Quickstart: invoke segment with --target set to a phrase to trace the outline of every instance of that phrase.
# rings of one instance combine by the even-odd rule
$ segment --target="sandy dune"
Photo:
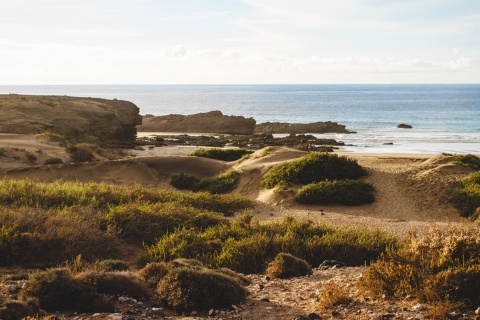
[[[102,181],[120,184],[138,184],[157,187],[170,188],[170,177],[181,172],[199,177],[213,176],[232,167],[241,173],[239,184],[233,192],[258,201],[259,205],[254,210],[259,220],[269,220],[292,216],[335,225],[375,228],[398,234],[405,234],[413,229],[420,231],[425,230],[433,223],[443,224],[462,221],[457,212],[448,202],[448,196],[454,186],[471,171],[467,168],[449,164],[450,157],[436,156],[431,157],[407,155],[380,155],[348,154],[368,170],[369,174],[366,180],[376,187],[376,200],[373,204],[360,206],[316,205],[299,205],[292,200],[295,186],[288,190],[261,190],[261,180],[264,174],[276,164],[303,156],[306,152],[285,148],[270,148],[256,151],[249,159],[240,163],[233,162],[229,163],[210,159],[184,156],[196,147],[173,146],[149,148],[131,151],[127,159],[111,161],[101,161],[78,164],[68,163],[61,165],[40,166],[22,162],[5,154],[0,159],[0,175],[16,179],[27,178],[49,181],[60,179],[83,181]],[[38,153],[38,164],[43,158],[57,156],[67,161],[68,156],[62,147],[38,138],[33,135],[20,135],[0,134],[0,148],[17,148],[17,153],[25,150]]]

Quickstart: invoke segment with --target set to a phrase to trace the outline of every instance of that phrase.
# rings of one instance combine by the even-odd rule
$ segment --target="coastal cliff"
[[[142,119],[139,113],[139,108],[132,103],[127,101],[61,96],[37,96],[9,94],[11,95],[0,95],[0,132],[4,133],[27,134],[38,134],[48,130],[66,136],[72,141],[87,141],[109,146],[124,146],[133,145],[136,138],[136,126],[141,124]]]

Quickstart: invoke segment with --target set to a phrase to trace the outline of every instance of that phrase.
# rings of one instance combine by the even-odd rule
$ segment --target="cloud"
[[[167,57],[176,58],[182,58],[186,56],[187,52],[186,47],[182,45],[178,45],[174,47],[166,50],[166,55]]]

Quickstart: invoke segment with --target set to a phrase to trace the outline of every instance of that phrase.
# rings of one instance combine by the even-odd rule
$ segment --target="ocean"
[[[275,122],[307,123],[319,121],[333,121],[345,125],[348,130],[357,132],[353,134],[326,134],[318,136],[339,140],[348,144],[343,149],[350,152],[377,153],[438,154],[443,152],[480,154],[480,85],[448,85],[443,85],[70,85],[48,86],[0,86],[0,93],[7,94],[63,95],[127,100],[136,104],[140,109],[141,114],[165,115],[174,113],[179,114],[189,114],[219,110],[224,114],[251,117],[259,123],[270,121]],[[395,126],[401,123],[412,125],[413,129],[400,129]]]

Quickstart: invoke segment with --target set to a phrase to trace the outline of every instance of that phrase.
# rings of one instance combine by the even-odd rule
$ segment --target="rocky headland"
[[[345,128],[345,126],[332,121],[322,122],[317,122],[305,124],[301,123],[291,123],[269,122],[257,124],[253,118],[246,118],[242,116],[231,116],[225,115],[219,110],[209,112],[190,115],[185,115],[173,114],[162,116],[147,115],[143,116],[143,124],[137,127],[139,132],[171,132],[194,133],[236,134],[237,135],[251,135],[255,133],[270,134],[305,134],[310,133],[314,134],[331,133],[353,133]]]
[[[194,133],[206,133],[229,134],[234,134],[249,135],[253,134],[256,121],[252,118],[246,118],[242,116],[230,116],[224,115],[219,111],[210,111],[212,112],[201,113],[190,115],[186,115],[172,114],[164,116],[159,116],[147,115],[143,116],[143,123],[137,127],[138,131],[145,132],[171,132]]]
[[[64,135],[71,141],[88,141],[107,146],[130,146],[134,144],[136,136],[136,126],[141,124],[142,119],[139,113],[139,108],[132,103],[127,101],[90,98],[83,98],[63,96],[36,96],[12,94],[8,95],[0,95],[0,132],[18,134],[37,134],[49,131]]]

